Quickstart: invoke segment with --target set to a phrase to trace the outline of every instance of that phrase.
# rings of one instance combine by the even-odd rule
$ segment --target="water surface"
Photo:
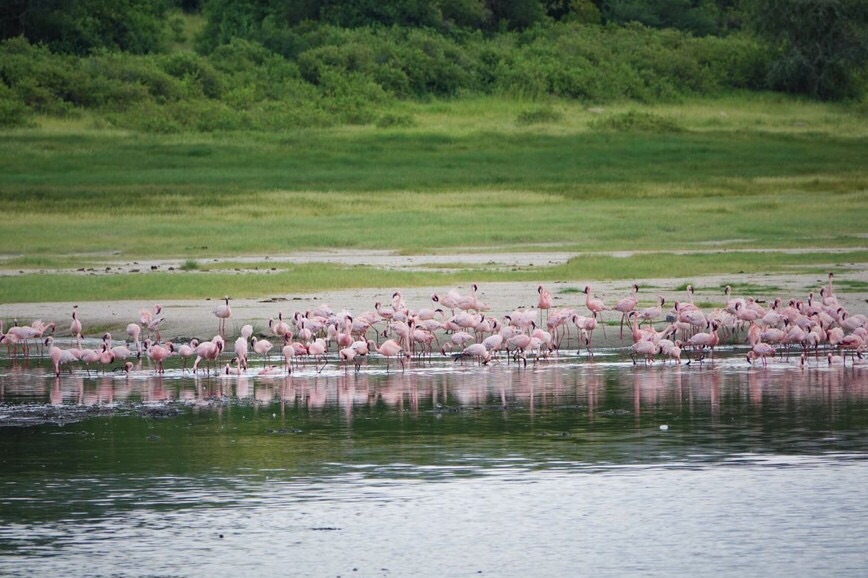
[[[868,382],[864,368],[776,362],[767,368],[749,366],[741,353],[731,350],[711,364],[636,366],[616,353],[585,357],[565,356],[523,368],[504,363],[485,367],[443,359],[411,363],[404,372],[375,361],[356,372],[331,364],[321,374],[307,366],[292,374],[194,377],[174,365],[160,377],[146,363],[131,374],[75,371],[55,379],[44,360],[0,360],[0,575],[33,576],[626,576],[762,575],[863,576],[868,560],[863,538],[868,530]]]

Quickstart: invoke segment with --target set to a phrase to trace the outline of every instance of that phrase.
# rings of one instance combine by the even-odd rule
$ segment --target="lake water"
[[[0,361],[0,571],[2,576],[731,576],[865,576],[868,557],[868,370],[774,361],[768,368],[748,365],[742,351],[724,351],[713,364],[636,366],[613,350],[591,358],[568,355],[524,368],[506,362],[484,367],[443,358],[397,370],[376,359],[356,372],[330,364],[321,374],[306,366],[291,375],[192,376],[173,365],[160,377],[146,363],[128,376],[111,371],[102,376],[79,369],[55,379],[46,360]]]

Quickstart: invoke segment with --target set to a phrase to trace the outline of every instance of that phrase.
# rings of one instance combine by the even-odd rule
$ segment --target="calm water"
[[[190,377],[175,366],[157,377],[147,365],[132,374],[88,375],[81,369],[55,380],[45,361],[0,362],[0,576],[772,576],[864,576],[868,561],[868,370],[777,362],[766,369],[749,366],[741,354],[731,353],[709,365],[642,367],[614,355],[563,358],[522,369],[506,364],[483,367],[440,360],[388,372],[380,361],[348,373],[333,364],[320,374],[307,367],[293,376]]]

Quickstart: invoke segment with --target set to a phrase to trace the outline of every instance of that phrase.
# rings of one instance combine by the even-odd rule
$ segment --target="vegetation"
[[[15,0],[0,9],[0,196],[4,207],[0,251],[9,269],[38,270],[115,267],[117,261],[154,257],[176,261],[169,291],[191,292],[195,275],[224,275],[208,269],[207,259],[337,247],[394,249],[409,254],[472,247],[487,251],[543,246],[597,252],[645,248],[659,256],[652,259],[590,260],[601,277],[667,273],[675,262],[663,252],[721,247],[773,249],[831,247],[850,250],[849,258],[861,263],[866,207],[864,10],[849,0],[767,0],[747,9],[738,1],[528,0],[388,0],[376,2],[245,0],[122,0],[108,9],[104,0]],[[38,289],[27,274],[0,286],[0,300],[50,298],[80,282],[84,294],[112,295],[110,274]],[[262,268],[256,275],[279,278],[287,289],[341,282],[360,272],[328,270],[327,276]],[[756,270],[764,257],[735,253],[699,269]],[[586,275],[576,266],[533,273],[538,279]],[[820,3],[835,12],[825,28],[812,26]],[[770,20],[785,4],[799,7],[782,24]],[[423,275],[402,272],[384,280],[422,283]],[[811,100],[768,92],[769,88],[806,94]],[[525,271],[485,273],[519,279]],[[785,65],[800,59],[810,67]]]

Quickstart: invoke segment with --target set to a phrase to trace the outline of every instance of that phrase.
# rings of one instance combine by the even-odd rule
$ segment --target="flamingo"
[[[620,328],[620,339],[623,339],[623,333],[624,323],[627,318],[635,309],[638,303],[637,295],[639,288],[638,284],[632,284],[632,291],[630,295],[617,301],[612,309],[621,313]]]
[[[538,309],[548,312],[552,305],[552,298],[551,293],[542,285],[538,285],[537,291],[539,295],[538,302]]]
[[[145,309],[140,310],[139,319],[142,328],[147,329],[149,338],[151,332],[157,333],[156,339],[158,342],[160,338],[158,333],[160,324],[162,323],[163,319],[158,317],[162,310],[161,304],[155,304],[152,311]]]
[[[457,361],[465,357],[472,357],[478,360],[481,365],[487,365],[491,360],[491,353],[485,345],[481,343],[475,343],[465,348],[459,353],[453,356],[453,361]]]
[[[128,342],[130,340],[134,342],[138,356],[140,357],[142,349],[141,344],[140,338],[141,332],[141,326],[137,323],[129,323],[126,328],[126,334],[128,338]]]
[[[269,327],[271,331],[276,337],[283,338],[286,334],[290,332],[290,325],[283,320],[283,313],[279,311],[277,321],[272,320],[274,319],[269,320]]]
[[[458,301],[462,296],[455,290],[451,290],[444,295],[436,293],[432,294],[432,301],[450,309],[453,316],[458,305]]]
[[[80,349],[81,344],[82,334],[82,326],[81,322],[78,318],[77,305],[74,305],[72,313],[72,321],[70,325],[70,332],[72,336],[76,338],[77,345]]]
[[[239,336],[235,341],[234,348],[235,355],[238,361],[238,367],[242,368],[246,371],[248,368],[248,343],[247,338],[243,336]]]
[[[192,368],[193,372],[197,374],[199,363],[204,359],[208,365],[208,371],[210,371],[210,362],[215,361],[222,351],[225,345],[225,343],[221,336],[217,335],[210,341],[201,343],[195,348],[197,356]]]
[[[752,346],[751,350],[747,354],[747,361],[752,364],[754,359],[761,359],[763,367],[767,367],[767,357],[774,357],[775,353],[775,350],[773,346],[767,343],[759,342]]]
[[[219,305],[213,309],[213,313],[218,319],[218,334],[221,336],[225,336],[225,330],[226,320],[231,317],[231,308],[229,304],[230,297],[226,296],[224,298],[224,304]]]
[[[345,371],[348,364],[351,362],[355,365],[355,371],[359,371],[361,363],[362,357],[359,353],[358,350],[351,345],[349,345],[340,349],[338,353],[339,360],[344,364]]]
[[[699,362],[705,358],[705,348],[709,350],[712,361],[714,349],[719,343],[718,326],[717,322],[712,321],[710,324],[710,331],[697,333],[692,336],[688,339],[687,344],[695,350],[699,350],[700,354]]]
[[[90,377],[89,367],[91,363],[98,363],[100,360],[100,353],[92,349],[82,349],[80,355],[79,360],[85,364],[86,370]]]
[[[106,345],[107,349],[113,354],[116,360],[122,361],[134,355],[132,351],[125,345],[121,345],[113,346],[111,333],[106,332],[103,336],[103,341]]]
[[[400,344],[398,344],[394,339],[388,339],[378,346],[373,340],[368,340],[368,349],[374,351],[387,359],[387,372],[389,369],[389,363],[391,358],[395,358],[400,362],[403,372],[404,368],[404,351]]]
[[[7,333],[7,337],[12,336],[11,342],[16,343],[23,343],[23,352],[25,357],[29,357],[29,340],[34,339],[41,338],[43,331],[32,326],[19,326],[16,319],[16,324],[9,328]]]
[[[507,355],[512,350],[512,357],[517,363],[520,358],[523,362],[525,367],[527,366],[526,351],[531,347],[532,339],[530,335],[523,333],[517,333],[506,340],[507,344]]]
[[[576,326],[580,333],[579,338],[579,350],[577,351],[577,355],[580,353],[582,336],[584,336],[586,343],[586,348],[590,356],[594,356],[591,347],[592,335],[597,325],[597,319],[594,317],[587,317],[579,315],[574,315],[572,319],[573,324]]]
[[[60,348],[54,344],[54,338],[50,336],[44,340],[45,346],[49,348],[49,354],[54,368],[55,376],[59,378],[61,365],[72,363],[78,360],[76,358],[70,350]]]
[[[593,318],[596,320],[599,313],[599,321],[602,321],[602,312],[611,309],[605,305],[603,301],[597,298],[592,298],[591,290],[591,286],[586,286],[583,292],[586,294],[586,308],[593,314]],[[603,325],[604,336],[605,334],[605,325]]]
[[[155,372],[160,374],[164,373],[164,360],[171,356],[174,352],[174,347],[172,343],[168,342],[164,345],[153,343],[149,340],[146,340],[145,345],[148,357],[155,362],[156,366]]]
[[[846,355],[847,351],[851,351],[851,358],[855,366],[856,356],[862,357],[861,353],[866,347],[866,342],[864,338],[857,334],[853,333],[844,336],[837,344],[837,348],[842,351],[842,356],[846,361]]]
[[[268,354],[273,347],[273,345],[268,339],[258,339],[255,335],[252,339],[253,345],[253,349],[255,352],[263,357],[263,368],[265,365],[267,360]],[[238,344],[236,341],[236,354],[238,350]],[[246,349],[246,339],[244,342]],[[241,336],[239,340],[243,339]]]
[[[196,355],[196,349],[200,342],[195,338],[188,343],[183,344],[179,347],[178,352],[179,357],[181,357],[182,361],[182,370],[186,373],[186,368],[187,360],[195,355]]]
[[[652,341],[642,340],[632,343],[630,356],[633,360],[634,366],[636,363],[636,354],[645,357],[645,364],[653,364],[655,356],[660,352],[660,346]]]
[[[325,367],[325,362],[324,357],[327,350],[327,342],[322,338],[316,338],[313,342],[309,344],[307,348],[308,354],[314,358],[316,368],[318,373],[322,371]],[[323,359],[323,365],[321,369],[319,366],[319,360]]]
[[[682,343],[680,340],[672,341],[668,339],[662,339],[657,343],[660,348],[660,353],[675,361],[679,366],[681,363]]]
[[[653,327],[653,322],[662,315],[662,309],[665,302],[665,298],[658,295],[657,301],[657,305],[655,306],[642,309],[637,314],[640,326],[643,321],[648,321]]]

